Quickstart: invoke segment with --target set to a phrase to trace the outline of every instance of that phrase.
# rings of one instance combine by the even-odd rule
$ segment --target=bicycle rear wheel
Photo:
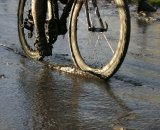
[[[30,58],[36,59],[40,59],[41,57],[38,52],[34,46],[35,38],[35,33],[33,19],[31,13],[31,6],[32,0],[19,0],[18,13],[18,32],[21,45],[22,48],[26,56]]]
[[[73,5],[70,19],[69,34],[70,47],[73,59],[77,67],[85,71],[88,71],[107,79],[111,77],[119,68],[123,61],[127,52],[128,47],[130,38],[130,19],[129,10],[127,4],[125,0],[83,0],[76,0],[74,5]]]

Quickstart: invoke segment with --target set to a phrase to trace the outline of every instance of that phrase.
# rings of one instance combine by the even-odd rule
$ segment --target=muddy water
[[[24,57],[20,47],[17,34],[16,15],[18,0],[0,0],[0,81],[0,130],[82,130],[108,130],[124,128],[135,130],[160,130],[160,50],[160,36],[160,29],[159,14],[155,16],[154,15],[155,21],[146,22],[147,20],[141,19],[134,13],[135,8],[131,8],[132,12],[132,32],[131,41],[127,57],[123,65],[116,75],[107,82],[79,71],[75,71],[70,55],[67,41],[67,37],[60,39],[55,46],[53,57],[48,58],[44,63],[31,60]],[[56,49],[60,46],[61,50],[60,52]],[[62,67],[58,67],[56,63],[61,64]],[[67,65],[67,67],[62,66]]]

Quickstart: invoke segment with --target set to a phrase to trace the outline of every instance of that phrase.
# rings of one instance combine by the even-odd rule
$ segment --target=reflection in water
[[[137,20],[137,24],[138,28],[142,29],[142,32],[143,34],[147,32],[148,29],[146,28],[148,27],[146,23],[143,23],[145,22],[141,20]]]
[[[70,130],[87,129],[93,129],[97,130],[109,129],[117,124],[122,124],[125,122],[121,122],[121,118],[128,116],[131,111],[123,102],[123,101],[116,97],[113,92],[108,83],[91,79],[90,78],[80,77],[72,75],[65,75],[65,77],[57,78],[57,72],[52,73],[50,70],[45,67],[37,67],[32,64],[32,67],[27,65],[28,64],[23,63],[27,69],[19,73],[19,81],[18,81],[20,88],[21,93],[25,96],[26,101],[29,108],[28,112],[30,115],[26,122],[28,122],[26,127],[30,129],[38,129],[36,130],[43,129],[47,130],[50,129],[57,129],[55,130],[62,129]]]
[[[31,124],[30,128],[37,129],[47,129],[45,130],[52,129],[64,129],[62,128],[73,129],[78,128],[78,125],[76,125],[78,122],[75,111],[78,103],[77,102],[78,100],[76,99],[78,95],[75,95],[77,90],[73,88],[73,93],[70,87],[70,84],[65,84],[67,85],[66,87],[64,83],[60,84],[56,84],[58,83],[53,79],[52,74],[49,70],[44,68],[38,71],[34,75],[32,74],[36,71],[34,70],[30,70],[34,72],[33,73],[31,72],[29,73],[25,71],[22,72],[19,80],[20,86],[25,86],[20,90],[25,94],[27,101],[30,101],[31,109],[32,119],[30,123]]]
[[[139,52],[144,52],[146,50],[147,44],[146,46],[147,42],[147,39],[148,35],[147,30],[148,32],[148,27],[143,21],[139,20],[137,22],[138,29],[139,27],[141,31],[142,32],[138,35],[140,35],[140,40],[141,38],[139,45],[140,47]]]

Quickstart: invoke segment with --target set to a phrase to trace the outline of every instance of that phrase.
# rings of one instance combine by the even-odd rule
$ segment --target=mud
[[[105,81],[90,74],[77,69],[74,65],[70,54],[67,37],[60,37],[56,44],[54,46],[54,53],[52,57],[46,58],[44,62],[35,61],[25,57],[20,46],[17,33],[17,24],[16,15],[18,0],[0,0],[0,81],[0,130],[84,130],[154,130],[160,130],[160,56],[160,36],[160,31],[159,10],[158,10],[157,14],[150,14],[155,20],[145,21],[135,13],[135,7],[130,7],[132,20],[132,29],[131,40],[128,53],[124,63],[120,69],[109,81]]]

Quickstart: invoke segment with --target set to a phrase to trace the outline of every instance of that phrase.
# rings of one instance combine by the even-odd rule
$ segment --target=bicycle
[[[107,79],[114,75],[118,70],[124,60],[129,45],[130,37],[130,14],[128,6],[126,0],[70,0],[66,5],[64,10],[62,14],[67,18],[70,12],[68,34],[70,48],[73,60],[76,66],[82,70],[90,72],[99,76],[103,78]],[[34,24],[32,19],[31,10],[31,0],[20,0],[18,8],[18,30],[20,42],[23,50],[27,57],[34,59],[38,59],[39,55],[34,48],[33,42],[35,37],[34,34]],[[50,0],[48,0],[48,11],[46,21],[46,28],[48,27],[47,24],[49,20],[53,17],[52,9],[52,5]],[[54,37],[54,43],[57,39],[58,35]]]

